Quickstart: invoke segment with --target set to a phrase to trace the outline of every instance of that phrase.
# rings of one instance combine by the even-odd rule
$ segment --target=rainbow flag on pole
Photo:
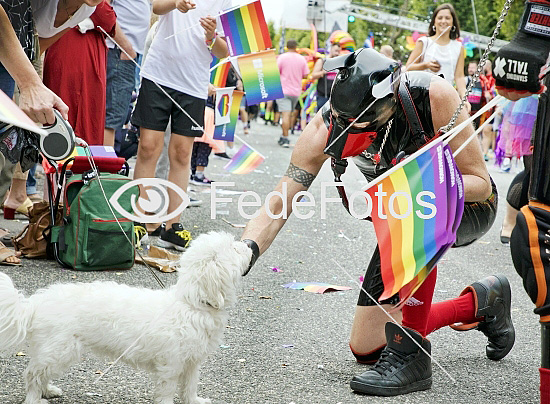
[[[237,90],[233,90],[230,102],[229,113],[229,123],[224,124],[215,126],[214,131],[213,138],[217,140],[233,141],[239,113],[242,98],[245,94],[242,92]],[[217,114],[219,110],[215,110],[216,115]],[[222,101],[221,99],[216,101]],[[219,108],[219,102],[218,105]]]
[[[439,140],[422,149],[401,164],[396,166],[368,185],[366,191],[371,201],[371,217],[374,225],[381,257],[381,272],[385,290],[379,300],[385,300],[401,290],[401,305],[413,294],[426,278],[446,251],[454,244],[464,208],[464,197],[462,177],[454,161],[450,147]]]
[[[220,88],[225,87],[229,71],[231,67],[231,63],[229,59],[224,62],[220,62],[220,59],[213,57],[210,67],[210,80],[211,84],[215,87]]]
[[[255,169],[265,160],[264,156],[246,144],[244,144],[233,157],[226,165],[224,169],[232,173],[237,174],[247,174]]]
[[[259,103],[284,97],[281,84],[280,75],[274,49],[265,51],[239,57],[238,62],[239,69],[246,95],[248,105],[254,105]]]
[[[230,54],[232,56],[250,53],[264,50],[272,47],[271,40],[261,4],[260,0],[257,0],[253,2],[236,9],[232,9],[220,16],[226,41],[228,45]]]

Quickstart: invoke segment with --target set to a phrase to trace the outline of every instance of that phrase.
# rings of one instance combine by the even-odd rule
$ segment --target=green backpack
[[[63,225],[54,227],[52,231],[52,241],[58,260],[65,266],[78,270],[126,269],[133,267],[135,255],[134,225],[132,221],[126,218],[113,208],[116,218],[111,211],[108,200],[122,186],[131,181],[128,177],[116,174],[100,173],[100,181],[106,196],[104,196],[96,176],[88,179],[85,172],[84,177],[80,174],[71,176],[65,188],[63,220]],[[131,202],[131,195],[139,196],[139,188],[135,186],[130,188],[121,194],[117,201],[126,212],[133,213]]]

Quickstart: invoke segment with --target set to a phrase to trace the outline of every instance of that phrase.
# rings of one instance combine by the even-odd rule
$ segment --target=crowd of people
[[[38,124],[53,124],[55,107],[89,145],[114,146],[126,124],[139,128],[139,141],[133,179],[159,177],[158,160],[165,160],[170,164],[161,175],[185,191],[190,183],[211,184],[204,174],[210,152],[226,153],[212,141],[214,88],[209,84],[209,67],[213,56],[221,59],[229,55],[222,26],[215,16],[232,5],[230,0],[98,0],[0,0],[0,89],[13,98],[17,86],[20,107]],[[289,133],[298,117],[294,114],[303,91],[303,79],[317,80],[317,114],[308,122],[303,122],[301,134],[292,151],[289,166],[275,190],[286,187],[289,200],[310,187],[324,162],[330,158],[337,180],[346,166],[343,158],[352,157],[369,182],[390,168],[400,152],[411,154],[436,136],[438,129],[446,125],[471,85],[465,108],[458,117],[459,124],[497,95],[497,90],[516,102],[497,107],[497,118],[491,110],[449,142],[454,151],[474,132],[474,127],[493,119],[484,129],[480,141],[467,144],[466,151],[455,158],[464,179],[465,212],[457,232],[455,247],[469,245],[488,231],[496,216],[497,191],[485,164],[493,155],[498,163],[514,157],[527,157],[524,170],[513,180],[507,197],[511,210],[502,227],[501,242],[523,243],[512,231],[515,223],[524,224],[528,200],[537,198],[539,210],[548,200],[544,183],[527,193],[530,179],[548,170],[545,141],[539,139],[548,130],[535,125],[536,110],[547,105],[546,99],[538,103],[537,95],[517,102],[514,83],[499,82],[493,77],[490,60],[486,61],[478,82],[473,80],[478,65],[472,61],[465,70],[459,20],[452,5],[447,3],[436,8],[432,15],[427,36],[419,38],[403,69],[389,46],[344,52],[338,43],[329,44],[325,58],[316,62],[310,71],[305,57],[297,53],[297,42],[291,39],[277,60],[284,97],[265,106],[264,119],[277,123],[282,118],[279,146],[290,147]],[[430,388],[432,381],[429,333],[451,324],[458,330],[479,329],[487,339],[486,356],[496,361],[505,357],[514,344],[515,334],[511,318],[510,284],[504,276],[488,276],[466,287],[459,297],[432,304],[437,270],[433,270],[413,296],[415,304],[405,304],[394,320],[401,325],[386,322],[385,315],[372,299],[381,297],[380,251],[377,247],[367,268],[351,331],[350,347],[359,362],[375,364],[372,368],[352,379],[351,388],[356,392],[374,395],[397,395]],[[4,218],[9,219],[16,211],[24,213],[32,199],[41,199],[36,189],[36,172],[26,173],[0,156],[0,193],[7,194],[4,200]],[[270,217],[262,208],[259,215],[248,223],[241,238],[253,251],[252,263],[267,250],[287,219]],[[159,246],[184,250],[193,237],[177,217],[149,228],[138,222],[136,227],[159,236]],[[345,141],[328,143],[326,139],[339,139],[347,132],[362,140],[360,151],[344,155]],[[373,85],[389,77],[393,80],[392,91],[380,98],[373,95]],[[544,321],[548,321],[547,296],[536,296],[527,288]],[[516,267],[526,282],[543,282],[540,275],[533,281],[527,263],[516,258]],[[6,264],[20,264],[20,257],[0,244],[0,259]],[[396,97],[402,87],[407,89],[417,117]],[[168,215],[183,203],[177,193],[169,189]],[[282,212],[283,201],[271,198],[269,212]],[[240,114],[248,133],[248,120],[245,103]],[[400,299],[398,294],[382,302],[388,308]],[[152,12],[159,17],[155,29],[150,29]],[[550,371],[541,370],[541,381],[550,379]],[[536,151],[538,135],[539,153],[532,163],[528,157]],[[520,96],[540,92],[521,89]],[[421,138],[411,121],[423,128]],[[513,42],[505,51],[515,53]],[[234,77],[235,88],[243,85]],[[43,54],[43,81],[40,76]],[[548,264],[537,267],[548,271]]]

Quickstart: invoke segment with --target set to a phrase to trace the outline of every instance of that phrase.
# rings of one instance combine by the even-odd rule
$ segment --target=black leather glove
[[[250,270],[260,255],[260,252],[259,247],[255,241],[248,239],[243,239],[245,240],[240,240],[244,243],[252,250],[252,255],[248,269],[244,272],[242,276],[246,276],[250,271]]]
[[[528,205],[523,207],[518,214],[515,227],[510,240],[512,258],[516,270],[523,280],[524,288],[536,307],[534,312],[540,316],[541,323],[550,323],[550,206],[537,202],[531,201]]]
[[[500,94],[513,100],[526,96],[543,92],[545,88],[541,81],[541,70],[544,76],[550,50],[550,0],[533,0],[527,2],[517,33],[510,43],[499,50],[493,66],[493,74],[496,80],[496,87]]]

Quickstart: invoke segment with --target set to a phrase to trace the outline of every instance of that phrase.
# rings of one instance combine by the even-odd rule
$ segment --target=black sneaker
[[[135,247],[140,250],[144,249],[141,246],[143,242],[143,244],[147,244],[148,242],[148,233],[145,224],[137,222],[135,222],[134,225],[134,229]]]
[[[204,176],[200,177],[195,174],[196,175],[191,175],[190,181],[189,182],[196,185],[207,186],[211,185],[211,183],[215,181],[213,181]]]
[[[232,158],[225,152],[222,153],[215,153],[215,157],[228,160]]]
[[[179,223],[174,223],[168,230],[162,229],[157,245],[164,248],[173,248],[179,251],[184,251],[189,244],[192,239],[191,234],[189,231],[183,229],[183,226]]]
[[[157,227],[151,234],[150,232],[150,236],[152,236],[156,237],[160,236],[161,232],[165,229],[166,225],[167,224],[163,223]]]
[[[425,352],[420,349],[416,342],[427,352],[431,354],[431,343],[415,331],[409,328],[405,328],[409,335],[405,334],[401,328],[394,323],[388,322],[385,327],[387,344],[375,365],[369,370],[358,376],[353,377],[350,386],[355,392],[365,394],[380,396],[394,396],[429,389],[432,384],[432,376],[431,359]]]
[[[280,137],[279,141],[278,139],[278,144],[283,147],[285,148],[289,148],[290,142],[288,138],[286,137]]]
[[[481,321],[470,324],[451,325],[451,328],[460,331],[464,331],[476,328],[484,334],[488,339],[486,350],[486,356],[492,360],[499,360],[505,357],[509,353],[513,346],[515,341],[515,331],[511,317],[511,289],[508,279],[503,275],[492,275],[474,283],[463,290],[461,296],[470,292],[474,293],[476,310],[475,315]]]

